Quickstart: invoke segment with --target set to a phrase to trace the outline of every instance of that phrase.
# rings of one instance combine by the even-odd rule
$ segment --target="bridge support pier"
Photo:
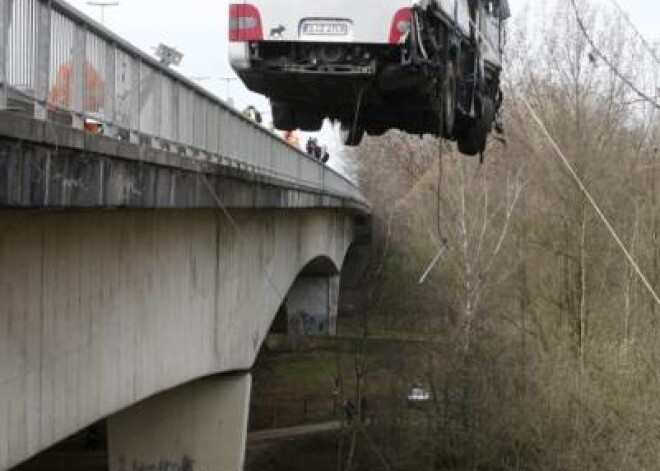
[[[293,284],[286,298],[286,309],[289,319],[289,330],[296,333],[316,335],[323,334],[336,335],[336,328],[337,310],[340,279],[339,275],[300,275]]]
[[[239,471],[243,469],[251,385],[251,377],[249,373],[212,377],[196,381],[155,396],[113,416],[108,419],[108,455],[110,471],[138,471],[142,470],[167,471]]]

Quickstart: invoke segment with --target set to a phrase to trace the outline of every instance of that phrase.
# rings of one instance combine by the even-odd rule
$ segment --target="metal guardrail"
[[[86,120],[91,118],[103,123],[104,134],[136,143],[185,154],[192,158],[239,166],[295,184],[357,200],[365,201],[359,191],[350,181],[303,153],[295,150],[276,136],[244,117],[224,102],[175,71],[168,68],[61,0],[0,0],[0,109],[7,109],[12,103],[23,102],[36,119],[45,120],[66,117],[69,125],[82,129]]]

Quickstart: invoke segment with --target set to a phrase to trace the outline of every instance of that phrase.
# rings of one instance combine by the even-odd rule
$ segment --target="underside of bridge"
[[[94,471],[133,471],[142,470],[187,471],[212,469],[233,470],[244,469],[250,400],[261,400],[251,393],[251,373],[244,371],[234,371],[200,378],[157,394],[86,427],[15,468],[15,471],[51,471],[60,469]],[[291,335],[305,335],[332,334],[336,323],[340,273],[334,261],[325,254],[313,259],[304,266],[289,287],[278,310],[269,332],[285,332]]]
[[[165,462],[171,469],[240,469],[243,447],[238,445],[246,430],[250,381],[248,372],[278,312],[287,312],[287,328],[332,332],[336,315],[340,268],[354,236],[354,216],[334,209],[301,210],[232,210],[230,220],[221,210],[5,211],[0,219],[0,361],[0,469],[8,469],[98,421],[109,417],[110,470],[163,468]],[[193,437],[201,434],[219,440],[212,450]]]

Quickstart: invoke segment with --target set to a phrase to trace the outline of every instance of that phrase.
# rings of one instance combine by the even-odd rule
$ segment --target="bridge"
[[[5,0],[0,3],[0,471],[11,468],[100,419],[108,420],[110,471],[157,469],[176,471],[242,469],[250,389],[249,370],[276,315],[302,315],[319,332],[333,332],[340,273],[346,254],[370,209],[354,184],[245,118],[212,95],[59,0]]]

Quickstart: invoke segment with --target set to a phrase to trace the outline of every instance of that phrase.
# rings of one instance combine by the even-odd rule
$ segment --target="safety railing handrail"
[[[77,105],[55,106],[82,118],[98,117],[86,109],[86,103],[80,103],[88,97],[87,83],[89,55],[88,33],[95,35],[102,43],[97,55],[101,56],[103,73],[108,75],[107,48],[112,48],[112,79],[111,116],[102,115],[100,121],[120,130],[134,132],[137,137],[149,137],[210,155],[222,155],[221,137],[209,148],[209,132],[213,123],[211,113],[217,127],[216,132],[220,133],[220,123],[224,118],[222,114],[226,113],[242,126],[246,126],[244,134],[248,135],[251,128],[267,140],[262,145],[270,142],[269,159],[272,165],[276,152],[288,152],[305,162],[309,162],[319,166],[321,173],[317,183],[323,191],[340,192],[359,200],[364,200],[358,190],[348,179],[300,150],[290,146],[271,132],[243,115],[237,110],[201,86],[172,68],[168,67],[62,0],[1,0],[4,13],[0,10],[0,34],[0,53],[5,52],[0,75],[4,93],[12,85],[6,75],[12,64],[9,52],[11,48],[9,7],[5,2],[13,2],[26,10],[21,18],[25,22],[23,34],[32,43],[23,45],[26,53],[36,56],[30,60],[26,59],[22,67],[27,70],[28,81],[33,80],[31,93],[35,108],[35,116],[39,117],[37,110],[41,106],[41,119],[48,119],[48,111],[50,92],[55,71],[51,70],[56,61],[51,35],[58,41],[57,34],[53,36],[54,20],[52,12],[56,12],[72,23],[61,28],[71,36],[70,43],[60,47],[64,52],[58,50],[65,59],[69,52],[71,65],[62,58],[62,64],[68,65],[73,86],[67,81],[65,92],[69,101],[77,101]],[[130,83],[135,89],[128,90],[137,96],[137,111],[134,103],[129,103],[129,126],[119,123],[116,74],[118,53],[125,54],[131,74],[137,74],[137,80]],[[157,81],[158,101],[167,86],[171,87],[172,96],[176,96],[168,106],[177,108],[179,115],[173,112],[168,123],[163,124],[163,117],[157,118],[158,124],[143,125],[143,120],[150,122],[157,113],[154,109],[156,98],[150,96],[142,103],[143,72]],[[196,117],[202,119],[204,145],[197,145],[199,128],[195,128],[195,123],[181,123],[189,116],[183,113],[189,113],[192,122]],[[76,56],[75,39],[83,34],[83,58]],[[325,188],[327,177],[331,180],[340,179],[342,188]],[[309,185],[312,181],[302,179],[299,166],[297,170],[290,175],[293,179]],[[102,97],[104,108],[108,94],[105,84],[108,78],[104,76]],[[246,161],[255,168],[266,168],[262,164]],[[46,39],[48,52],[38,50]],[[158,132],[149,132],[146,127],[159,127]],[[48,65],[45,72],[39,69],[39,63]],[[225,155],[223,157],[240,160],[240,156]],[[172,139],[164,134],[176,134],[179,139]],[[142,105],[151,107],[142,114]],[[182,103],[190,108],[180,110]],[[48,29],[41,30],[46,20]],[[213,113],[207,106],[218,108]],[[48,74],[48,79],[44,85],[44,74]],[[282,144],[287,150],[278,150]],[[197,97],[202,99],[202,103],[197,103]],[[84,122],[79,122],[78,127],[84,126]],[[72,98],[67,95],[71,93],[76,96]],[[283,173],[274,168],[274,172]],[[172,82],[165,83],[165,78]],[[79,80],[75,82],[76,73]]]

